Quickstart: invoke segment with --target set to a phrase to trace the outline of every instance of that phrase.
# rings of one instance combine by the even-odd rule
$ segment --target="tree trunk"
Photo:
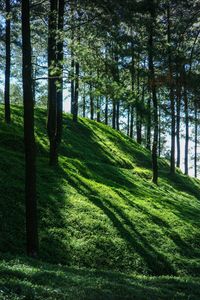
[[[147,105],[148,109],[148,113],[149,112],[147,116],[147,143],[146,148],[151,151],[151,122],[152,124],[151,115],[151,98],[149,97]]]
[[[105,124],[108,125],[108,99],[106,96],[105,102],[106,100],[105,107]]]
[[[94,120],[94,97],[92,93],[92,85],[90,82],[90,116],[91,120]]]
[[[49,161],[50,165],[55,165],[58,163],[57,144],[56,136],[57,126],[57,91],[56,82],[57,78],[55,75],[55,67],[57,67],[56,45],[57,19],[57,14],[58,4],[57,0],[51,0],[50,3],[49,26],[48,31],[49,29],[48,38],[48,119],[47,126],[48,134],[50,145],[50,157]]]
[[[140,56],[138,52],[138,58],[137,75],[137,97],[136,114],[136,133],[137,143],[141,144],[142,140],[142,134],[141,130],[142,132],[141,119],[141,115],[140,98],[140,79],[139,62]]]
[[[119,122],[120,114],[120,100],[117,101],[116,110],[116,128],[119,132],[120,128]]]
[[[75,91],[75,83],[74,79],[75,75],[75,69],[74,71],[75,66],[74,55],[74,30],[73,26],[74,22],[74,8],[72,3],[71,5],[71,24],[72,28],[71,33],[71,65],[70,75],[71,79],[71,113],[72,115],[74,111],[74,107]]]
[[[61,142],[62,137],[63,125],[63,57],[64,59],[63,50],[63,34],[64,14],[64,0],[59,0],[58,5],[59,3],[58,14],[58,21],[59,39],[57,49],[58,51],[57,58],[59,69],[58,87],[57,92],[57,125],[56,136],[56,140],[57,148]]]
[[[100,122],[100,111],[101,103],[101,99],[98,95],[97,98],[97,122]]]
[[[116,127],[116,102],[114,99],[112,102],[113,106],[112,119],[112,128],[115,129]]]
[[[134,107],[133,103],[131,103],[130,118],[130,138],[134,139],[133,138],[133,130],[134,116]]]
[[[188,160],[189,142],[189,120],[188,103],[187,89],[186,82],[186,78],[185,69],[184,72],[184,92],[183,90],[184,96],[184,100],[185,118],[185,161],[185,175],[188,175]]]
[[[197,99],[195,99],[195,139],[194,144],[195,142],[194,151],[194,175],[196,179],[198,174],[197,169],[197,160],[198,162],[197,156],[198,152],[197,154],[198,140],[198,112],[197,103]]]
[[[78,118],[78,106],[79,90],[79,68],[80,70],[79,64],[77,61],[75,64],[75,71],[76,75],[75,80],[75,89],[74,102],[73,117],[73,121],[76,122],[77,122]]]
[[[83,97],[83,116],[85,119],[86,113],[86,93],[85,88],[85,84],[84,82],[84,86]]]
[[[127,136],[129,136],[130,132],[130,105],[128,105],[127,112]]]
[[[152,161],[153,177],[152,179],[153,183],[157,184],[158,182],[158,168],[157,157],[158,137],[158,107],[156,90],[155,75],[153,59],[154,53],[154,46],[153,37],[155,21],[155,10],[153,0],[152,2],[151,10],[150,12],[151,14],[149,38],[149,50],[148,48],[149,56],[149,62],[150,82],[152,95],[153,107],[154,134],[153,137],[152,157]]]
[[[25,156],[25,195],[26,217],[26,237],[27,255],[35,258],[38,254],[38,238],[37,215],[37,208],[36,185],[36,149],[34,131],[34,105],[32,91],[32,75],[31,52],[30,29],[30,19],[29,0],[22,0],[22,65],[23,87],[24,118],[24,134]]]
[[[171,153],[170,166],[170,170],[171,174],[174,174],[175,172],[175,129],[176,125],[175,120],[175,106],[174,93],[173,74],[172,60],[171,47],[171,29],[170,10],[170,3],[167,8],[167,19],[168,23],[167,30],[168,48],[168,58],[169,78],[169,87],[170,91],[169,96],[170,100],[171,112]]]
[[[5,78],[5,91],[4,95],[5,107],[5,119],[6,123],[10,123],[11,122],[10,109],[10,66],[11,62],[10,43],[10,0],[6,0],[6,59]]]
[[[179,69],[177,64],[176,77],[177,77],[176,82],[176,115],[177,113],[176,122],[176,130],[177,148],[177,160],[176,165],[179,169],[180,167],[180,149],[181,151],[180,144],[180,121],[181,103],[181,89],[180,78],[178,77]]]

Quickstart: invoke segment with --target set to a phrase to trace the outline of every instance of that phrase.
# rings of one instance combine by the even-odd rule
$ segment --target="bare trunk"
[[[10,66],[11,62],[10,43],[10,0],[6,0],[6,59],[5,78],[5,92],[4,96],[5,104],[5,119],[6,123],[10,123],[11,122],[10,109]]]
[[[27,255],[35,258],[38,254],[38,237],[37,214],[37,208],[36,185],[36,149],[34,131],[34,104],[32,92],[32,74],[31,51],[30,28],[30,19],[29,0],[22,0],[22,65],[23,87],[24,116],[24,134],[25,156],[25,195],[26,217],[26,237]]]

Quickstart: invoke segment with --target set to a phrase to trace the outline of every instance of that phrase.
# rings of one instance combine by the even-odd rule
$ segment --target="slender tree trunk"
[[[127,112],[127,136],[129,136],[130,132],[130,105],[128,105]]]
[[[178,73],[178,66],[177,64],[177,68],[176,75],[177,76],[176,83],[176,115],[177,113],[176,120],[176,130],[177,148],[177,160],[176,165],[179,169],[180,167],[180,149],[181,151],[180,142],[180,121],[181,103],[181,88],[180,79]]]
[[[100,119],[100,111],[101,103],[101,99],[98,95],[97,98],[97,122],[98,122],[102,121]]]
[[[74,78],[75,76],[74,71],[74,67],[75,65],[73,55],[73,50],[71,50],[71,73],[70,71],[71,75],[71,114],[73,114],[74,108],[74,101],[75,89]]]
[[[63,60],[64,56],[63,51],[63,36],[64,14],[64,0],[59,0],[58,5],[59,5],[58,10],[58,23],[59,37],[59,41],[57,47],[58,52],[57,57],[57,58],[59,69],[58,87],[57,92],[57,121],[56,140],[57,146],[58,148],[60,143],[61,143],[63,127]]]
[[[4,95],[5,107],[5,119],[6,123],[10,123],[11,122],[10,107],[10,70],[11,60],[10,41],[10,0],[6,0],[6,59],[5,78],[5,91]]]
[[[85,84],[84,82],[84,86],[83,97],[83,116],[85,119],[86,113],[86,93],[85,88]]]
[[[116,110],[116,128],[119,132],[120,128],[119,122],[120,114],[120,100],[117,101]]]
[[[158,182],[158,168],[157,157],[158,137],[158,107],[156,90],[155,75],[154,65],[153,61],[154,51],[154,46],[153,37],[155,22],[155,11],[154,4],[153,0],[152,1],[151,12],[151,20],[149,38],[149,68],[150,76],[151,82],[150,80],[151,87],[153,106],[153,112],[154,132],[153,139],[152,156],[152,160],[153,178],[152,179],[153,183],[157,184]]]
[[[134,139],[133,138],[133,134],[134,118],[134,87],[135,73],[135,69],[134,52],[134,42],[132,39],[131,44],[131,84],[132,98],[132,102],[131,102],[129,110],[130,110],[130,128],[129,126],[130,138]]]
[[[80,67],[78,62],[76,62],[75,65],[75,70],[76,74],[75,81],[75,88],[74,103],[73,117],[73,121],[76,122],[77,122],[78,118],[78,106],[79,90],[79,71]]]
[[[90,116],[91,120],[94,120],[94,97],[92,91],[92,85],[90,82]]]
[[[196,179],[198,174],[197,169],[197,156],[198,152],[197,154],[198,138],[198,112],[197,103],[197,99],[195,99],[195,139],[194,144],[195,142],[194,151],[194,175]]]
[[[149,150],[151,150],[151,124],[152,126],[151,122],[152,124],[151,115],[151,100],[150,95],[147,103],[148,111],[149,112],[147,116],[147,143],[146,148]]]
[[[184,100],[185,118],[185,161],[185,175],[188,175],[188,160],[189,142],[189,120],[188,103],[187,87],[186,84],[186,78],[185,69],[184,72],[184,92],[183,90],[184,96]]]
[[[108,125],[108,99],[106,96],[105,102],[106,100],[105,107],[105,124]]]
[[[169,80],[170,96],[169,94],[171,109],[171,153],[170,166],[170,170],[171,174],[174,174],[175,172],[175,130],[176,126],[175,117],[175,104],[174,93],[173,74],[172,60],[171,47],[171,29],[170,10],[170,4],[168,4],[167,11],[167,18],[168,22],[167,33],[168,45],[169,43],[168,50],[168,56],[169,76]]]
[[[134,107],[133,103],[131,103],[130,116],[130,138],[134,139],[133,138],[133,131],[134,117]]]
[[[35,258],[38,254],[38,238],[37,215],[37,208],[36,185],[36,149],[34,131],[34,105],[32,91],[32,73],[31,52],[30,29],[30,17],[29,0],[22,0],[22,65],[23,87],[24,116],[24,134],[25,156],[25,195],[26,217],[26,237],[27,255]]]
[[[158,137],[159,141],[158,146],[158,156],[161,157],[161,112],[160,103],[159,105],[159,109],[158,124],[159,124],[158,131]]]
[[[50,165],[55,165],[58,163],[57,142],[56,136],[57,126],[57,92],[56,81],[57,79],[53,71],[52,75],[52,70],[57,67],[56,44],[57,46],[56,40],[57,22],[58,4],[57,0],[51,0],[50,3],[49,25],[48,42],[48,119],[47,126],[48,134],[50,145],[50,157],[49,161]]]
[[[137,143],[141,144],[142,140],[142,136],[141,129],[142,131],[141,124],[141,115],[140,98],[140,77],[139,64],[140,56],[138,52],[138,58],[137,75],[137,97],[136,114],[136,133]]]
[[[113,106],[112,119],[112,128],[115,129],[116,127],[116,102],[114,99],[112,102]]]

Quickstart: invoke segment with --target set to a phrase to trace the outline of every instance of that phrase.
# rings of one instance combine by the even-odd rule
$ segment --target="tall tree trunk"
[[[57,142],[56,136],[57,126],[57,93],[56,80],[59,79],[55,76],[55,72],[51,72],[57,67],[56,42],[57,25],[58,1],[56,0],[50,0],[50,11],[49,18],[48,48],[48,119],[47,126],[48,134],[50,145],[50,157],[49,161],[50,165],[55,165],[58,163]]]
[[[74,81],[75,73],[75,69],[74,52],[74,27],[73,29],[74,23],[74,11],[73,2],[71,4],[71,27],[72,25],[71,34],[71,68],[70,72],[71,82],[71,114],[73,114],[74,110],[75,92],[75,79]]]
[[[85,86],[85,82],[84,84],[83,97],[83,115],[84,119],[86,115],[86,95]]]
[[[10,0],[6,0],[6,59],[5,78],[5,91],[4,95],[5,107],[5,119],[6,123],[10,123],[11,122],[10,107],[10,68],[11,62],[10,43]]]
[[[172,60],[171,45],[171,29],[170,10],[170,4],[168,4],[167,11],[167,18],[168,24],[167,29],[168,49],[168,58],[169,78],[169,87],[170,91],[169,94],[171,110],[171,153],[170,166],[170,170],[171,174],[174,174],[175,172],[175,129],[176,125],[175,118],[175,104],[174,93],[173,74]]]
[[[176,116],[176,136],[177,142],[176,140],[177,146],[177,160],[176,165],[179,169],[180,167],[180,157],[181,159],[180,150],[181,150],[180,143],[180,123],[181,117],[180,119],[181,107],[181,83],[180,85],[181,78],[179,78],[179,67],[177,62],[176,71]]]
[[[29,0],[22,0],[22,65],[23,87],[24,118],[24,134],[25,156],[25,195],[26,217],[26,237],[27,255],[35,258],[38,254],[38,238],[37,215],[37,208],[36,185],[36,149],[34,131],[34,105],[32,91],[32,73],[31,52],[30,29],[30,15]]]
[[[186,77],[185,66],[183,67],[184,69],[184,89],[183,93],[184,99],[185,119],[185,160],[184,158],[185,166],[185,175],[188,175],[188,160],[189,142],[189,120],[188,103],[187,86],[186,81]]]
[[[94,98],[92,90],[92,85],[90,82],[90,88],[89,86],[90,92],[90,116],[91,120],[94,120]]]
[[[57,58],[59,70],[58,86],[56,99],[57,97],[57,118],[56,139],[56,145],[58,149],[60,143],[61,143],[63,127],[63,60],[64,56],[63,51],[63,36],[64,16],[64,0],[58,0],[58,22],[59,40],[57,46]]]
[[[127,110],[127,136],[129,136],[130,132],[130,105],[129,103]]]
[[[78,62],[76,62],[75,65],[75,74],[76,72],[75,81],[75,87],[74,102],[73,117],[73,121],[76,122],[77,122],[78,118],[78,106],[79,90],[79,71],[80,67]]]
[[[120,128],[119,122],[120,114],[120,100],[117,101],[116,110],[116,128],[119,132]]]
[[[130,116],[130,138],[134,139],[133,138],[133,132],[134,118],[134,107],[133,103],[131,103]]]
[[[105,102],[106,100],[105,107],[105,124],[108,125],[108,99],[106,96]]]
[[[159,104],[159,109],[158,122],[159,126],[158,127],[158,137],[159,141],[158,146],[158,156],[161,157],[161,111],[160,102]]]
[[[140,56],[138,52],[138,57],[137,74],[137,97],[136,114],[136,133],[137,143],[141,144],[142,140],[142,134],[141,129],[142,131],[141,122],[141,115],[140,98],[140,77],[139,64]]]
[[[151,99],[149,94],[149,98],[147,104],[148,112],[149,112],[147,116],[147,143],[146,148],[149,150],[151,150],[151,124],[152,126],[151,122],[152,124],[151,115]]]
[[[198,111],[197,104],[197,100],[195,97],[195,138],[194,142],[195,146],[194,147],[194,175],[196,179],[198,174],[197,169],[197,156],[198,152],[197,154],[198,140]]]
[[[134,91],[135,69],[134,52],[134,42],[132,38],[131,45],[131,83],[132,99],[132,103],[130,105],[130,126],[129,130],[130,132],[130,136],[133,140],[133,133],[134,117]]]
[[[158,168],[157,157],[158,137],[158,107],[156,90],[155,73],[153,60],[154,52],[154,46],[153,37],[155,22],[155,12],[154,1],[152,0],[151,11],[150,10],[151,16],[151,20],[149,36],[149,50],[148,48],[149,56],[149,66],[151,90],[152,94],[153,108],[154,133],[153,138],[152,156],[152,160],[153,178],[152,179],[153,183],[157,184],[158,182]]]
[[[113,104],[112,119],[112,128],[115,129],[116,127],[116,103],[115,99],[113,99],[112,104]]]
[[[101,103],[101,99],[98,95],[97,98],[97,122],[100,122],[100,111]]]

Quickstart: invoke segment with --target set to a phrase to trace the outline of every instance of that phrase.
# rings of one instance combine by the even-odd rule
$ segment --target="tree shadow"
[[[102,271],[97,271],[54,266],[37,261],[27,260],[20,258],[16,260],[7,259],[4,263],[0,265],[0,283],[1,295],[5,296],[5,299],[25,299],[36,299],[38,296],[42,299],[52,299],[56,300],[73,299],[129,299],[148,300],[153,299],[157,300],[164,299],[192,299],[197,300],[200,296],[200,285],[198,279],[171,277],[141,277],[126,275],[122,273],[117,273]]]

